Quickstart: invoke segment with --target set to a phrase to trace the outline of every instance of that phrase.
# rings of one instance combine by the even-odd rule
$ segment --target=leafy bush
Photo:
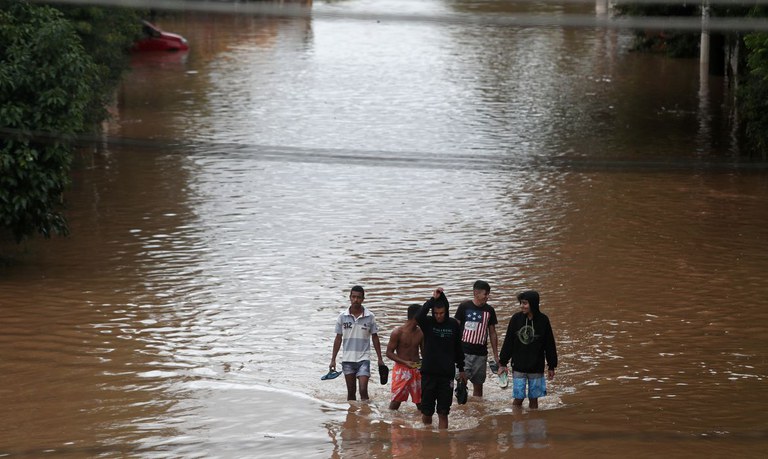
[[[112,102],[113,94],[124,72],[129,68],[128,49],[140,31],[141,10],[87,6],[55,6],[32,5],[22,0],[0,0],[0,229],[12,232],[18,241],[37,232],[49,238],[52,233],[68,234],[67,224],[61,212],[63,205],[63,192],[68,182],[72,151],[69,141],[74,135],[97,129],[99,123],[108,117],[106,107]]]
[[[635,49],[645,51],[663,52],[671,57],[693,57],[697,55],[699,44],[699,37],[697,33],[673,31],[637,30],[635,34]],[[619,3],[614,8],[618,15],[657,17],[688,17],[701,15],[698,4],[682,3],[678,5],[671,4]]]
[[[106,107],[111,104],[115,89],[118,85],[125,71],[129,70],[129,58],[128,49],[141,33],[141,16],[146,11],[121,8],[109,8],[90,6],[77,6],[57,5],[56,8],[62,12],[65,18],[72,22],[87,54],[91,57],[98,71],[98,77],[92,90],[92,99],[89,103],[86,113],[86,120],[94,125],[106,119],[107,115]]]
[[[768,157],[768,33],[750,33],[743,38],[748,52],[747,63],[748,73],[740,89],[739,98],[747,137],[755,150],[764,158]]]
[[[68,183],[71,158],[70,140],[76,134],[84,131],[86,124],[86,110],[91,100],[91,92],[98,79],[98,69],[85,51],[71,22],[64,19],[58,10],[45,6],[34,6],[22,1],[0,0],[0,128],[3,132],[0,136],[0,227],[11,231],[18,241],[37,232],[49,238],[51,234],[67,234],[68,230],[64,216],[60,212],[63,202],[63,191]]]

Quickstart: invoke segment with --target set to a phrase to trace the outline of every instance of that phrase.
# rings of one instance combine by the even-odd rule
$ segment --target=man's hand
[[[442,287],[438,287],[434,292],[433,294],[433,298],[435,299],[439,299],[444,290]]]
[[[465,384],[467,384],[467,380],[466,373],[463,371],[459,373],[459,380],[460,380]]]
[[[549,380],[553,380],[555,375],[555,370],[553,369],[549,369],[548,372],[548,378]]]
[[[507,373],[508,375],[508,370],[507,366],[503,365],[500,365],[498,369],[498,370],[497,374],[500,375],[504,373]]]

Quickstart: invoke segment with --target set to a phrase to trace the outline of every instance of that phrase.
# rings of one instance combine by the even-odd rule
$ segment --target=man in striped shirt
[[[378,366],[384,366],[376,322],[374,314],[362,306],[364,298],[364,289],[360,286],[353,286],[350,292],[350,307],[339,314],[335,327],[336,336],[333,347],[330,369],[335,371],[337,354],[342,349],[342,370],[344,374],[348,395],[348,400],[356,400],[356,379],[358,381],[361,400],[368,400],[368,383],[370,376],[370,346],[372,341],[378,358]]]
[[[494,359],[498,363],[499,359],[498,350],[498,339],[495,326],[498,322],[494,308],[487,304],[490,293],[490,286],[486,281],[478,280],[473,284],[473,299],[460,304],[454,317],[462,325],[462,344],[465,357],[465,369],[467,377],[473,384],[473,396],[483,397],[483,385],[486,379],[487,367],[487,343],[490,338]]]

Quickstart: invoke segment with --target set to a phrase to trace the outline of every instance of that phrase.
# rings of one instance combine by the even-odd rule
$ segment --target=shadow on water
[[[147,139],[119,137],[80,137],[79,144],[86,148],[97,148],[101,150],[129,150],[136,154],[154,155],[159,153],[186,158],[207,158],[223,160],[245,160],[273,162],[290,162],[312,164],[331,164],[405,168],[431,168],[445,170],[474,170],[502,172],[512,170],[555,170],[584,172],[597,171],[627,171],[634,172],[675,171],[768,171],[768,162],[743,158],[687,157],[647,158],[625,157],[601,157],[597,155],[582,157],[539,155],[520,156],[502,151],[476,151],[460,153],[453,153],[422,151],[398,151],[309,147],[276,145],[263,145],[243,143]]]

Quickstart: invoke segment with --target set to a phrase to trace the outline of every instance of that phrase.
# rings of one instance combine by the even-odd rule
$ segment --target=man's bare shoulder
[[[403,335],[405,337],[419,336],[423,336],[423,332],[418,326],[410,327],[406,325],[400,325],[395,328],[390,335],[391,337]]]
[[[423,333],[420,327],[416,326],[409,328],[405,326],[401,326],[402,329],[401,333],[410,337],[423,337]]]
[[[401,325],[396,327],[393,330],[390,335],[392,337],[398,336],[403,333],[402,328],[403,330],[403,326]]]

